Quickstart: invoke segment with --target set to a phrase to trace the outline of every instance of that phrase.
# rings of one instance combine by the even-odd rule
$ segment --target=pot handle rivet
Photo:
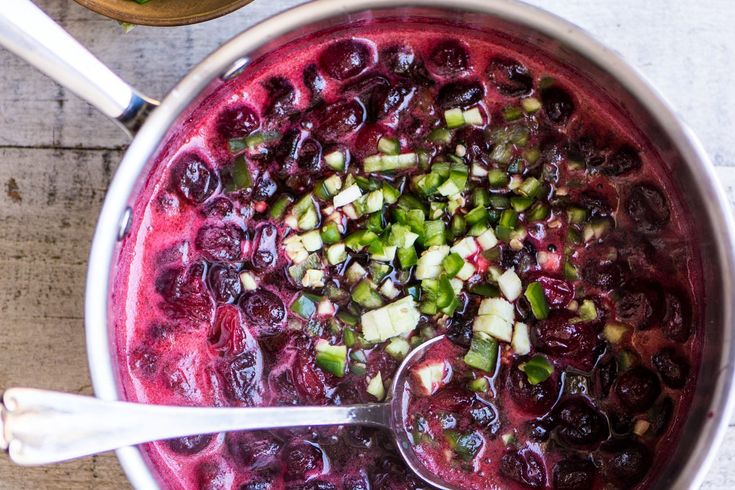
[[[233,62],[224,72],[221,76],[221,80],[226,82],[235,78],[242,73],[251,60],[247,57],[241,57]]]

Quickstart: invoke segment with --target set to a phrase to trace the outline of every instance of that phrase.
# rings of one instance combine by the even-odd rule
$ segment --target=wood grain
[[[83,334],[83,289],[89,243],[104,194],[127,140],[113,123],[5,51],[0,50],[0,267],[0,387],[28,386],[91,394]],[[735,165],[734,121],[722,115],[735,113],[735,93],[728,84],[735,61],[735,33],[728,24],[735,14],[735,6],[728,0],[689,2],[618,0],[531,0],[584,26],[640,67],[672,101],[697,132],[718,165]],[[173,29],[138,27],[125,35],[116,23],[87,11],[70,0],[44,0],[36,2],[122,77],[154,98],[162,96],[182,75],[225,40],[260,19],[304,0],[258,0],[243,10],[209,23]],[[129,487],[113,455],[102,456],[43,468],[17,468],[0,456],[0,489],[116,489]],[[735,489],[735,427],[731,427],[704,489]],[[719,169],[719,175],[735,205],[735,167]]]

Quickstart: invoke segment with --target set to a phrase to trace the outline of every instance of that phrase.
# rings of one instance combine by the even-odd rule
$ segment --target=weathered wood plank
[[[0,185],[0,263],[4,272],[0,276],[0,386],[31,386],[91,394],[83,336],[83,290],[89,242],[103,196],[127,140],[114,124],[7,52],[0,50]],[[729,0],[712,0],[708,2],[671,2],[656,0],[642,4],[636,0],[529,0],[581,24],[636,64],[670,99],[703,140],[718,165],[735,165],[735,150],[730,142],[735,131],[735,121],[722,115],[735,113],[735,94],[727,83],[735,58],[735,32],[729,26],[735,7]],[[139,28],[124,35],[116,23],[89,12],[69,0],[39,0],[39,4],[122,77],[156,98],[165,93],[184,73],[225,40],[265,16],[304,0],[257,0],[251,6],[225,18],[199,25],[173,29]],[[27,488],[69,489],[128,488],[114,456],[106,455],[44,468],[17,468],[0,456],[0,490]],[[735,428],[730,429],[704,489],[735,489]],[[718,170],[735,205],[735,168]]]

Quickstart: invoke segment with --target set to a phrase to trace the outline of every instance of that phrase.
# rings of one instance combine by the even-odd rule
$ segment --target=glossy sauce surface
[[[523,280],[544,284],[552,312],[547,320],[535,321],[523,304],[515,306],[531,328],[532,351],[522,357],[503,344],[494,373],[481,374],[461,362],[481,298],[467,293],[453,318],[424,315],[413,337],[448,331],[450,338],[429,354],[453,364],[452,382],[432,396],[412,399],[409,432],[423,427],[415,442],[427,466],[464,488],[589,488],[645,486],[668,458],[689,403],[699,361],[700,271],[685,212],[654,150],[600,91],[575,74],[508,40],[454,27],[384,22],[329,33],[287,46],[255,62],[244,74],[209,98],[169,143],[135,208],[133,229],[123,245],[113,298],[120,375],[126,399],[160,404],[221,406],[339,404],[375,401],[365,387],[379,371],[387,384],[399,363],[379,345],[362,349],[364,370],[336,376],[314,364],[317,339],[343,344],[343,334],[321,321],[304,321],[290,310],[302,287],[286,274],[292,260],[283,251],[288,225],[267,215],[283,192],[300,198],[331,172],[322,157],[337,148],[350,152],[347,171],[360,174],[362,160],[375,153],[379,136],[395,137],[404,149],[429,146],[436,155],[463,144],[466,161],[493,167],[490,130],[505,126],[503,111],[532,96],[543,103],[536,115],[522,116],[530,129],[525,146],[539,149],[538,176],[555,173],[550,191],[553,214],[544,224],[529,223],[520,247],[501,246],[497,257],[474,262],[480,271],[492,266],[515,269]],[[154,471],[167,488],[314,489],[425,488],[400,462],[388,433],[355,427],[202,436],[146,445],[144,451]],[[235,155],[227,141],[258,133],[275,136],[248,154],[253,183],[247,190],[227,191]],[[460,127],[446,146],[426,144],[429,133],[442,123],[445,109],[480,107],[486,127]],[[568,203],[583,207],[590,216],[614,220],[614,228],[600,238],[569,244]],[[549,379],[532,386],[519,366],[540,353],[555,367]],[[604,326],[611,321],[628,324],[632,329],[615,345],[604,338]],[[456,437],[474,437],[481,448],[469,460],[456,453]],[[581,299],[593,299],[599,312],[595,320],[574,322]],[[483,393],[467,390],[467,380],[486,376],[490,387]],[[239,274],[249,271],[259,281],[256,291],[246,291]],[[578,278],[565,277],[563,267],[567,261],[577,268]],[[569,162],[582,162],[586,170],[570,169]],[[347,288],[332,270],[335,287]]]

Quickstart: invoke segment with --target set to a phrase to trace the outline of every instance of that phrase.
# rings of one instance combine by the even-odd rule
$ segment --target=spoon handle
[[[104,401],[96,398],[35,389],[13,388],[3,393],[3,404],[0,408],[0,448],[6,449],[14,462],[23,465],[37,465],[57,462],[147,442],[179,437],[229,431],[307,426],[342,425],[362,425],[389,428],[390,414],[390,403],[338,406],[271,407],[241,408],[202,408],[161,406],[121,402]]]

